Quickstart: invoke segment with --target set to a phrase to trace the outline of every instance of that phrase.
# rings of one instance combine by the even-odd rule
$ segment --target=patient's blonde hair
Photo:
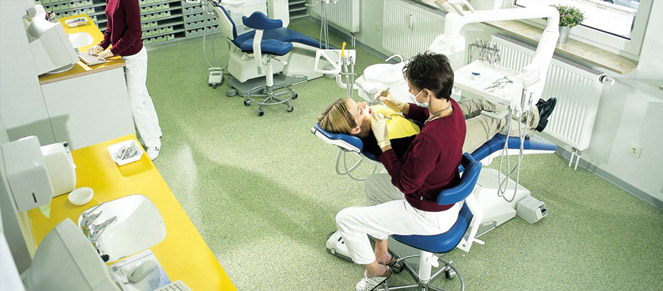
[[[318,118],[320,125],[324,130],[335,133],[341,133],[350,134],[352,129],[357,127],[355,120],[348,110],[348,106],[347,104],[350,98],[345,97],[337,100],[328,106],[321,114]]]

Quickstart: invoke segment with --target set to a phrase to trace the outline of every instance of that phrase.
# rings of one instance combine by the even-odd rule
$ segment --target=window
[[[557,4],[574,6],[580,9],[585,15],[585,21],[579,26],[572,30],[572,35],[582,41],[590,43],[635,59],[639,54],[653,0],[514,0],[515,6],[524,7],[536,5],[553,5]]]

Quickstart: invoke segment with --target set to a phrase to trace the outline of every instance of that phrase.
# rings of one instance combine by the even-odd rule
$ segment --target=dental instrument
[[[385,90],[384,89],[380,95],[381,97],[385,97],[388,96],[389,91],[390,89],[390,87],[387,87]]]

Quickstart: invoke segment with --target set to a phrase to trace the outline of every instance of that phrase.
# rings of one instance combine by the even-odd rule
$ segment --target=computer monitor
[[[30,268],[22,275],[23,283],[28,291],[35,290],[68,291],[74,290],[115,291],[121,291],[120,287],[112,280],[108,268],[90,242],[83,233],[68,217],[50,231],[43,240],[36,251]]]
[[[54,73],[65,71],[73,67],[78,61],[78,57],[62,26],[59,22],[51,22],[47,20],[45,14],[36,14],[30,21],[26,31],[31,52],[38,75],[51,72]]]

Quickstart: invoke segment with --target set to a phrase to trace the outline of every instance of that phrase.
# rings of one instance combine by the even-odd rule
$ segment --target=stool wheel
[[[258,116],[263,116],[264,115],[264,111],[260,110],[258,110],[257,114],[258,112]]]
[[[403,269],[403,263],[401,262],[396,262],[391,268],[393,272],[397,274],[401,272]]]
[[[450,269],[445,270],[445,277],[448,279],[454,279],[457,275],[457,274],[454,270],[449,268]]]
[[[296,92],[293,96],[292,94],[292,99],[297,99],[298,98],[298,94]]]
[[[228,97],[232,97],[237,95],[237,90],[233,89],[230,89],[226,91],[226,96]]]
[[[291,112],[295,109],[294,108],[293,106],[288,106],[287,111],[287,112]]]
[[[244,100],[244,105],[246,106],[250,106],[251,102],[251,100]]]

